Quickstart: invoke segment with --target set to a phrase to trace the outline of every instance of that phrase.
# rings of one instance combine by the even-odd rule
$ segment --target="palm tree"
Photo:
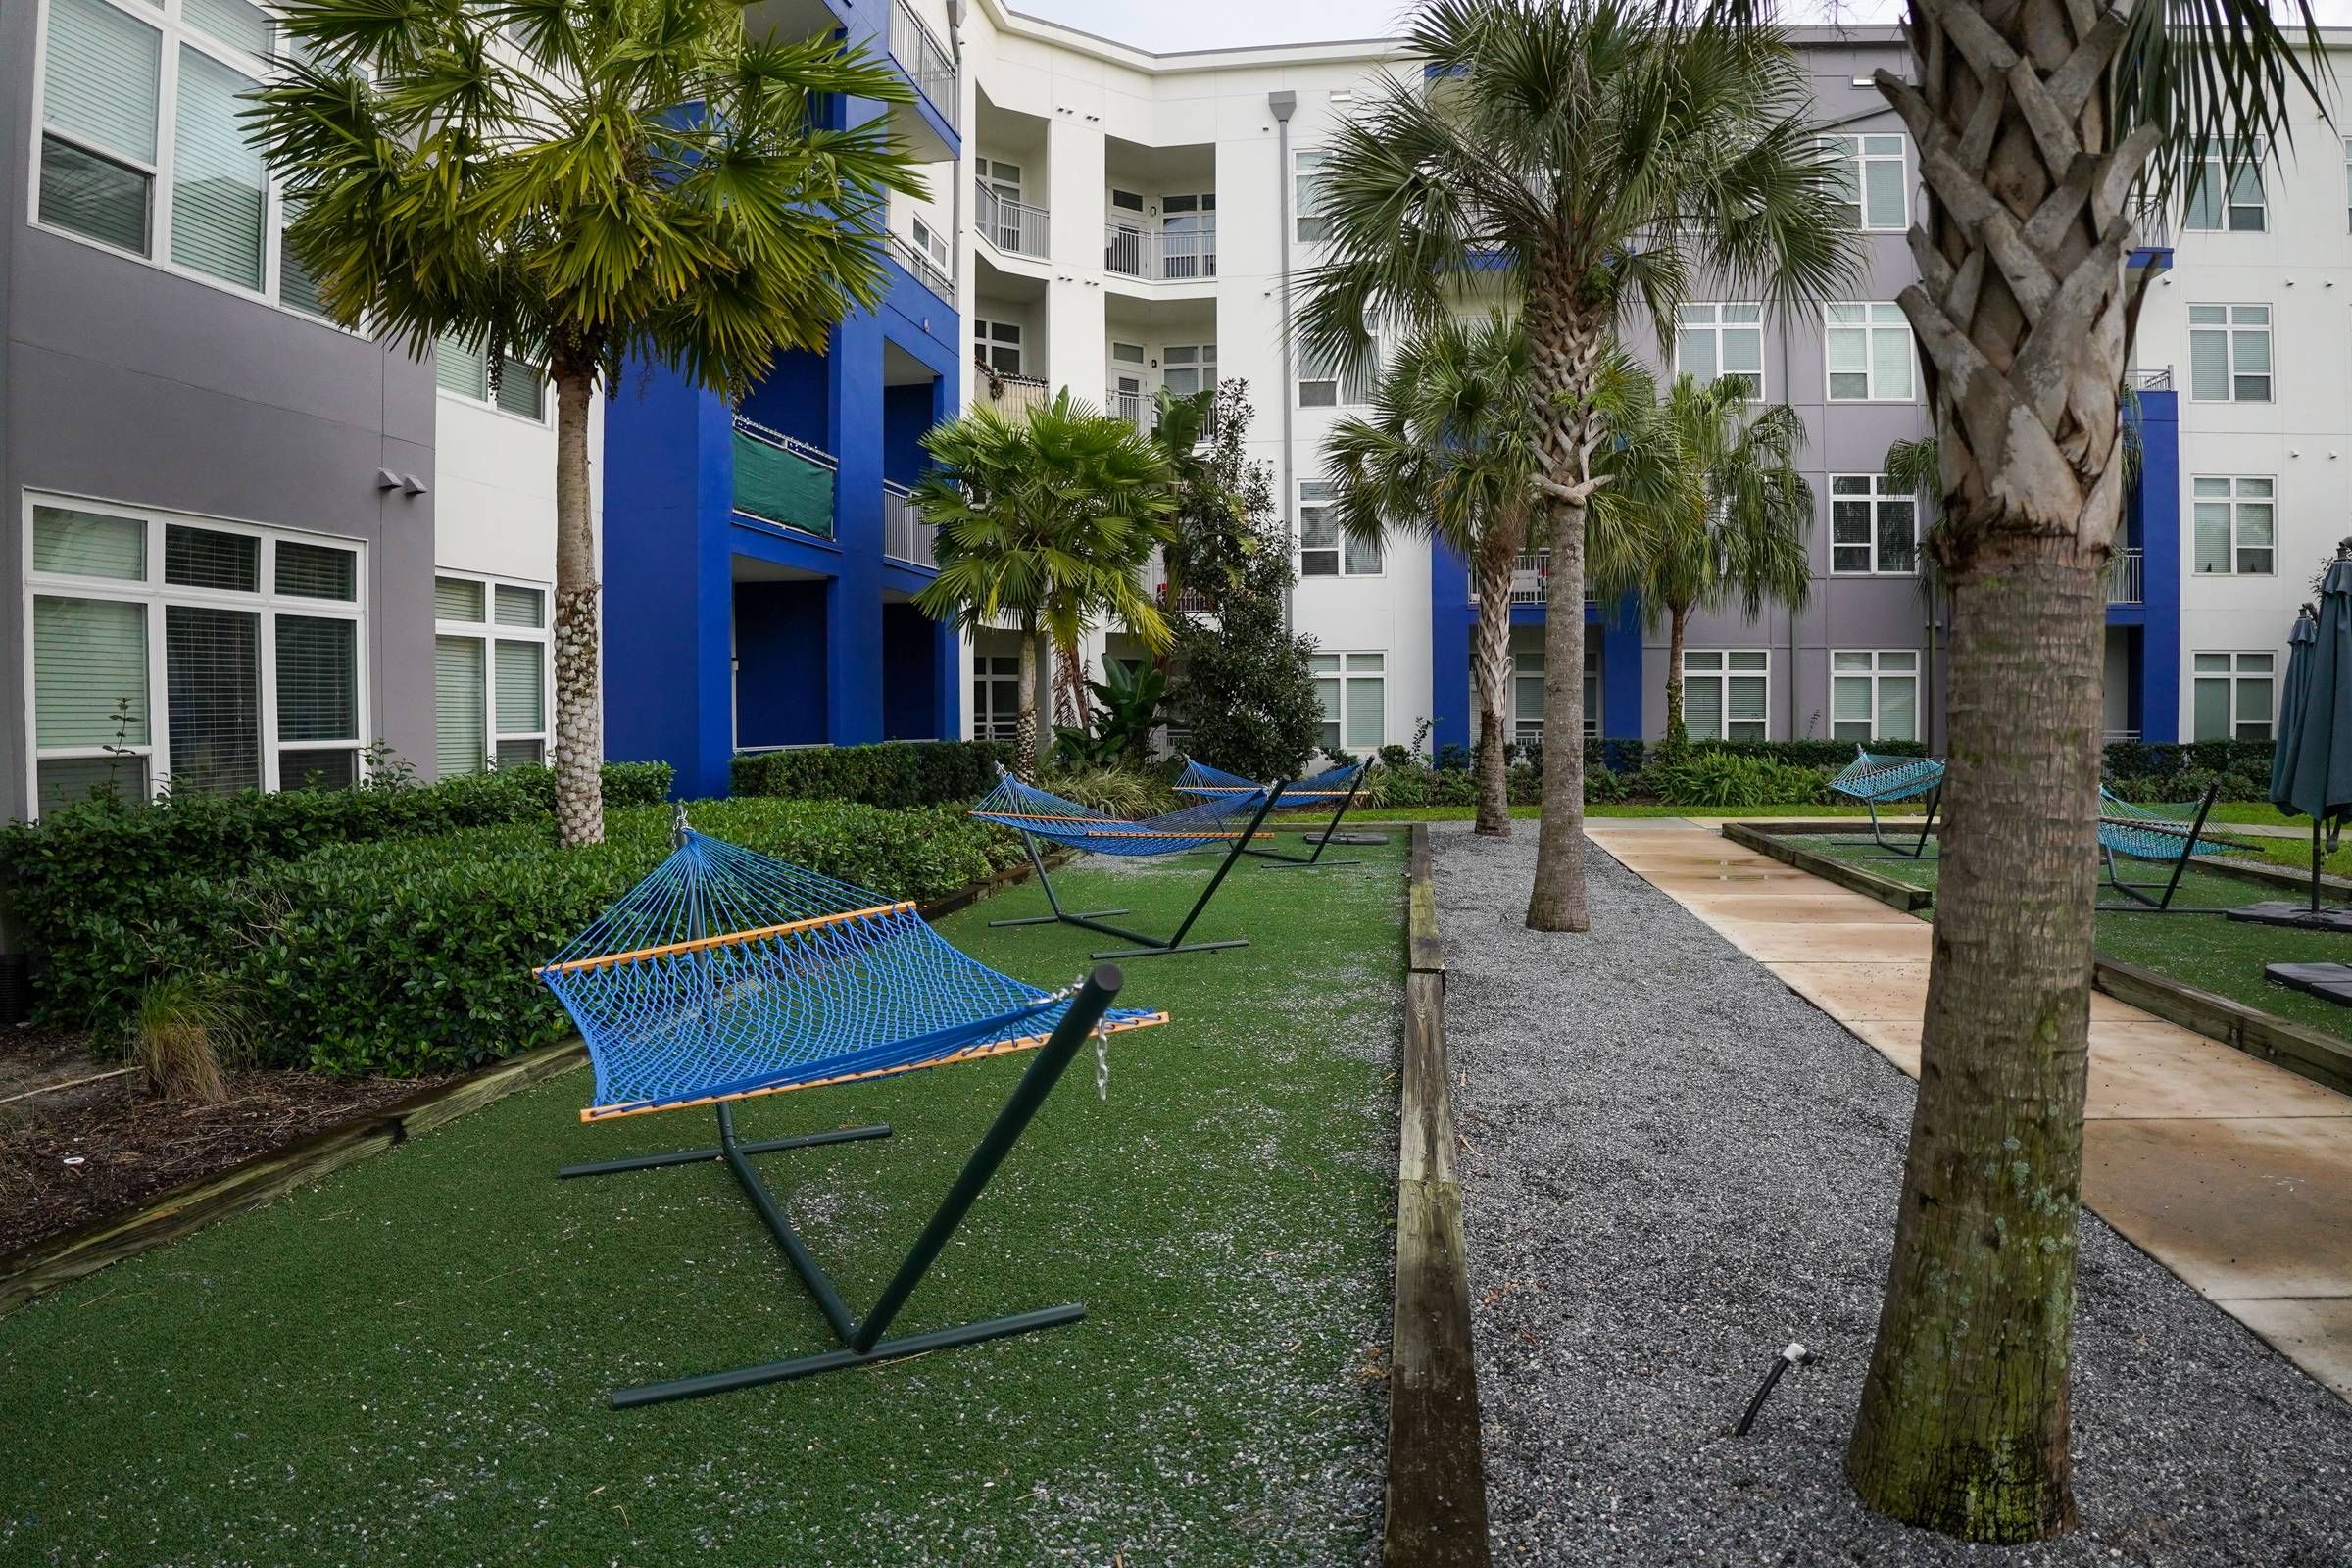
[[[1812,575],[1807,546],[1813,516],[1814,495],[1793,465],[1805,437],[1803,423],[1788,405],[1751,406],[1751,382],[1737,374],[1703,383],[1682,374],[1652,406],[1636,408],[1618,429],[1616,462],[1621,468],[1647,467],[1655,474],[1650,484],[1616,483],[1594,495],[1591,575],[1604,598],[1638,592],[1653,625],[1662,617],[1669,628],[1666,740],[1677,747],[1687,742],[1682,665],[1688,623],[1693,611],[1719,612],[1735,605],[1751,620],[1772,601],[1800,611],[1808,599]]]
[[[1170,539],[1174,501],[1166,458],[1129,422],[1077,400],[1064,388],[1052,403],[1033,406],[1015,419],[985,406],[937,426],[923,438],[934,465],[914,490],[915,505],[936,528],[937,577],[913,601],[924,613],[977,631],[1011,616],[1019,626],[1016,771],[1024,778],[1036,777],[1045,670],[1039,647],[1042,636],[1055,649],[1073,649],[1087,627],[1105,617],[1118,617],[1154,653],[1169,645],[1171,631],[1142,580],[1151,552]]]
[[[1478,715],[1478,833],[1509,836],[1504,706],[1510,667],[1509,586],[1536,504],[1538,459],[1524,322],[1495,310],[1476,323],[1446,317],[1419,330],[1381,374],[1370,417],[1344,416],[1323,446],[1339,523],[1353,538],[1378,543],[1394,532],[1431,534],[1470,562],[1480,611],[1473,655],[1473,696]]]
[[[788,44],[750,43],[733,0],[454,0],[413,7],[363,0],[296,0],[282,11],[291,53],[276,83],[254,92],[248,129],[279,175],[291,213],[287,241],[338,323],[368,329],[421,355],[446,336],[488,351],[492,364],[545,362],[557,400],[556,779],[560,840],[569,846],[602,840],[599,576],[589,502],[589,399],[633,358],[664,363],[717,392],[748,391],[783,348],[822,349],[833,321],[881,298],[880,251],[888,192],[922,193],[922,183],[884,122],[831,130],[821,117],[835,97],[910,102],[913,90],[891,69],[829,39]]]
[[[1409,48],[1426,70],[1379,91],[1361,118],[1336,127],[1326,147],[1320,214],[1330,228],[1329,262],[1310,278],[1298,331],[1310,357],[1355,365],[1370,354],[1373,323],[1418,326],[1448,313],[1469,286],[1503,286],[1522,296],[1540,466],[1537,478],[1551,554],[1545,659],[1546,760],[1538,866],[1526,923],[1541,930],[1590,927],[1583,871],[1583,600],[1587,511],[1604,477],[1593,462],[1606,437],[1595,390],[1619,323],[1640,306],[1666,339],[1692,279],[1779,308],[1834,294],[1852,271],[1854,252],[1840,222],[1830,159],[1806,116],[1806,77],[1778,30],[1744,20],[1702,24],[1693,0],[1429,0],[1408,24]]]
[[[2292,95],[2318,90],[2262,0],[1918,0],[1908,19],[1917,81],[1880,71],[1876,82],[1910,132],[1927,196],[1909,241],[1921,277],[1898,296],[1920,342],[1938,447],[1940,516],[1928,541],[1950,604],[1944,837],[1916,1103],[1885,1304],[1845,1470],[1863,1500],[1882,1513],[1975,1540],[2010,1543],[2051,1535],[2072,1523],[2069,1378],[2093,935],[2103,580],[2124,495],[2122,391],[2143,281],[2126,275],[2138,219],[2132,194],[2169,202],[2210,142],[2275,150]],[[2307,0],[2295,0],[2308,50],[2324,49]],[[1718,0],[1736,22],[1770,0]]]

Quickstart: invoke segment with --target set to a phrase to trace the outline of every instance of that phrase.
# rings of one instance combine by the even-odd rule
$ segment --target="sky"
[[[1395,30],[1398,18],[1411,8],[1408,0],[1008,0],[1011,9],[1156,52],[1273,43],[1321,41],[1382,36]],[[1829,21],[1833,12],[1857,24],[1899,21],[1903,0],[1783,0],[1782,19],[1788,23]],[[2313,0],[2318,21],[2330,25],[2352,24],[2352,0]]]

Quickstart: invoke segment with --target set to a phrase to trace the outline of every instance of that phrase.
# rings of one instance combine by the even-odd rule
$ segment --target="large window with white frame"
[[[2190,164],[2183,226],[2188,231],[2264,232],[2267,228],[2267,206],[2259,141],[2241,142],[2226,138],[2205,140]]]
[[[283,244],[284,203],[240,122],[246,93],[264,84],[277,40],[271,16],[244,0],[45,0],[41,11],[32,216],[38,224],[316,316],[323,315],[317,285]]]
[[[435,763],[438,777],[483,772],[486,768],[542,764],[550,761],[550,645],[547,588],[444,572],[434,579],[436,729]]]
[[[977,740],[1009,741],[1016,740],[1019,701],[1018,655],[975,653],[973,663],[972,737]]]
[[[1298,483],[1299,567],[1300,576],[1378,576],[1383,570],[1382,547],[1378,539],[1361,539],[1347,533],[1340,524],[1329,480],[1305,480]]]
[[[1915,650],[1831,652],[1831,732],[1834,739],[1866,744],[1875,741],[1913,741],[1919,737],[1919,653]]]
[[[137,800],[164,786],[187,794],[351,784],[360,777],[365,727],[365,546],[351,541],[92,502],[27,495],[24,501],[26,669],[32,731],[27,781],[35,812],[102,791]]]
[[[1327,156],[1319,150],[1299,150],[1294,153],[1294,208],[1297,240],[1301,243],[1321,243],[1331,239],[1331,220],[1323,212],[1325,176],[1322,171]]]
[[[1506,715],[1510,739],[1521,744],[1542,740],[1544,726],[1544,651],[1540,637],[1524,643],[1514,642],[1512,650],[1512,670]],[[1602,715],[1600,674],[1595,662],[1589,658],[1583,673],[1583,728],[1588,739],[1599,736]]]
[[[1748,397],[1760,399],[1765,393],[1761,305],[1753,303],[1693,303],[1681,306],[1677,323],[1674,371],[1679,375],[1689,375],[1705,384],[1723,376],[1740,376],[1746,382]]]
[[[1686,650],[1683,658],[1685,723],[1692,740],[1765,740],[1768,736],[1770,652],[1761,650]]]
[[[2270,306],[2265,305],[2190,304],[2187,309],[2189,331],[2190,390],[2193,400],[2269,403],[2273,394],[2273,366]]]
[[[1298,357],[1298,400],[1300,407],[1359,406],[1371,403],[1380,368],[1376,347],[1355,365],[1344,368],[1331,359],[1318,355],[1301,344]]]
[[[2195,573],[2267,576],[2275,574],[2275,480],[2265,476],[2195,476],[2191,479]]]
[[[2199,652],[2192,655],[2193,740],[2270,740],[2274,736],[2276,655],[2269,652]]]
[[[1908,575],[1917,572],[1919,497],[1913,492],[1899,490],[1886,475],[1874,474],[1832,474],[1830,496],[1832,570],[1837,575]]]
[[[1911,402],[1916,400],[1912,329],[1900,306],[1889,302],[1840,302],[1824,306],[1829,401],[1834,402]]]
[[[1023,331],[1021,323],[976,318],[972,325],[975,360],[1000,374],[1018,375],[1023,373]]]
[[[1844,225],[1855,230],[1900,232],[1908,226],[1907,198],[1906,139],[1901,133],[1824,136],[1820,144],[1834,158],[1834,190]]]
[[[488,351],[485,344],[470,345],[445,336],[435,344],[435,372],[438,389],[542,424],[547,416],[546,376],[541,368],[523,359]]]
[[[1385,742],[1385,654],[1376,652],[1316,653],[1309,656],[1310,669],[1325,718],[1318,743],[1326,755],[1344,751],[1360,754],[1375,751]]]
[[[1214,393],[1217,385],[1217,347],[1215,343],[1163,345],[1161,355],[1163,368],[1161,379],[1163,387],[1174,396],[1189,397],[1204,392]]]

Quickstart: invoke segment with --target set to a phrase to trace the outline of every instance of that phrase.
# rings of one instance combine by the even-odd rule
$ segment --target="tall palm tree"
[[[841,130],[824,123],[827,102],[847,97],[910,102],[913,90],[890,68],[830,39],[776,45],[750,42],[734,0],[463,0],[393,6],[371,0],[292,0],[281,10],[292,55],[276,82],[254,93],[247,126],[284,185],[290,245],[333,318],[425,353],[443,336],[488,350],[492,364],[545,362],[557,401],[556,784],[560,839],[568,846],[602,840],[599,578],[587,465],[590,399],[632,356],[664,363],[716,391],[739,394],[757,383],[781,348],[822,349],[832,322],[882,296],[880,254],[889,192],[923,193],[914,166],[882,122]]]
[[[1813,518],[1814,495],[1794,466],[1806,434],[1800,418],[1785,403],[1754,407],[1748,379],[1731,374],[1705,383],[1682,374],[1652,406],[1634,409],[1617,430],[1617,464],[1654,470],[1651,484],[1614,483],[1594,495],[1591,575],[1604,598],[1639,593],[1653,626],[1662,618],[1670,630],[1666,683],[1667,740],[1677,747],[1687,741],[1683,664],[1688,623],[1694,611],[1719,612],[1735,606],[1752,620],[1769,601],[1801,611],[1809,596],[1812,574],[1807,545]]]
[[[1881,71],[1876,81],[1915,144],[1927,201],[1908,238],[1921,277],[1898,296],[1920,341],[1938,445],[1941,514],[1929,539],[1951,608],[1944,838],[1917,1095],[1886,1296],[1845,1470],[1865,1502],[1887,1515],[1977,1540],[2010,1542],[2048,1536],[2072,1523],[2069,1375],[2093,932],[2103,582],[2124,493],[2122,391],[2143,281],[2126,273],[2138,223],[2132,193],[2171,200],[2212,140],[2275,151],[2293,98],[2319,92],[2264,0],[1914,0],[1908,21],[1917,80]],[[2305,45],[2316,58],[2323,46],[2307,0],[2295,0]],[[1763,10],[1770,0],[1717,0],[1734,21]]]
[[[1012,617],[1019,626],[1016,771],[1027,780],[1036,777],[1049,654],[1041,654],[1041,639],[1054,649],[1073,648],[1088,627],[1111,616],[1120,619],[1154,653],[1168,646],[1172,633],[1142,579],[1151,552],[1169,540],[1175,500],[1165,456],[1130,422],[1076,400],[1064,388],[1052,403],[1033,406],[1015,419],[985,406],[937,426],[923,438],[934,465],[914,490],[914,502],[936,530],[937,576],[913,601],[924,613],[977,631]]]
[[[1382,90],[1359,119],[1337,127],[1325,150],[1321,214],[1330,228],[1329,262],[1310,278],[1298,331],[1309,356],[1354,364],[1370,354],[1372,324],[1419,325],[1449,312],[1468,283],[1503,285],[1523,298],[1552,593],[1545,651],[1545,763],[1539,859],[1526,923],[1541,930],[1590,927],[1583,870],[1583,589],[1587,516],[1605,434],[1594,391],[1619,322],[1641,308],[1665,339],[1693,281],[1779,307],[1835,294],[1851,273],[1855,254],[1840,220],[1831,163],[1808,117],[1805,77],[1784,37],[1760,22],[1700,23],[1695,0],[1429,0],[1408,23],[1408,47],[1426,71]]]
[[[1470,562],[1480,612],[1472,657],[1473,698],[1479,720],[1477,833],[1509,836],[1504,706],[1510,675],[1509,585],[1536,507],[1538,459],[1526,334],[1522,320],[1496,310],[1476,323],[1446,316],[1418,330],[1381,374],[1370,417],[1344,416],[1323,446],[1340,525],[1353,538],[1377,544],[1393,533],[1430,534]]]

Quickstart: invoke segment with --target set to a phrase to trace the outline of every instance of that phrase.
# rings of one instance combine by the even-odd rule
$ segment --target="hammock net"
[[[2102,784],[2100,795],[2099,845],[2106,851],[2135,858],[2170,863],[2189,854],[2223,856],[2238,853],[2239,847],[2215,837],[2200,835],[2189,845],[2201,803],[2143,805],[2123,801]]]
[[[1311,806],[1341,801],[1348,795],[1368,762],[1360,761],[1347,765],[1330,767],[1314,776],[1282,784],[1279,807]],[[1194,760],[1189,760],[1172,786],[1176,792],[1214,800],[1249,796],[1267,787]]]
[[[1855,760],[1828,783],[1832,790],[1855,800],[1873,804],[1901,801],[1927,794],[1941,785],[1945,768],[1943,761],[1922,758],[1876,755],[1858,747]]]
[[[996,971],[959,952],[925,923],[913,906],[689,831],[679,849],[537,972],[569,1012],[587,1045],[595,1072],[595,1103],[580,1114],[585,1121],[929,1067],[1041,1045],[1069,1005],[1069,991],[1050,993]],[[1128,1030],[1168,1021],[1165,1012],[1116,1008],[1104,1016],[1105,1030]]]
[[[1005,772],[992,792],[975,805],[969,814],[1079,850],[1123,857],[1158,857],[1215,845],[1230,846],[1245,830],[1227,827],[1226,819],[1259,807],[1267,791],[1251,784],[1243,795],[1222,795],[1143,820],[1117,818],[1021,782]]]

